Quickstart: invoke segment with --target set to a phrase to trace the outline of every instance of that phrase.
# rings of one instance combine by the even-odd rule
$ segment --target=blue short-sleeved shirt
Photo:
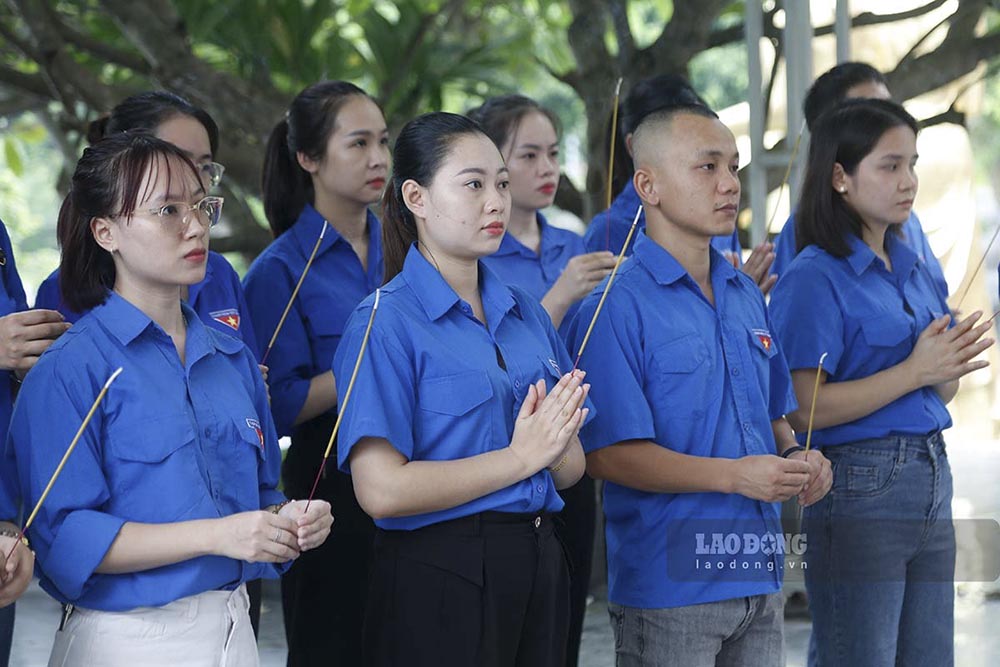
[[[550,226],[542,214],[538,213],[537,218],[541,233],[540,252],[536,253],[525,246],[508,232],[496,253],[485,258],[481,261],[507,284],[521,288],[540,302],[559,277],[569,261],[575,256],[586,253],[582,237],[570,231]],[[558,330],[563,333],[578,307],[578,303],[570,305]]]
[[[811,244],[794,259],[771,293],[770,311],[791,369],[815,369],[822,354],[827,353],[824,365],[830,383],[862,379],[900,363],[910,355],[920,333],[936,318],[950,311],[935,286],[926,264],[901,240],[888,233],[886,242],[892,273],[862,240],[852,235],[848,239],[852,254],[839,259]],[[836,445],[895,434],[925,434],[949,427],[952,419],[934,388],[924,387],[903,396],[859,420],[813,431],[812,442],[818,446]]]
[[[253,356],[241,341],[207,328],[189,307],[181,305],[188,322],[184,366],[169,336],[132,304],[112,292],[105,303],[93,309],[48,349],[25,379],[15,407],[7,445],[14,449],[26,504],[34,505],[104,383],[117,367],[125,369],[110,388],[29,530],[42,587],[56,599],[90,609],[122,610],[163,604],[209,590],[234,588],[244,581],[278,575],[285,568],[215,556],[198,557],[176,564],[128,574],[99,574],[95,572],[125,522],[159,523],[218,518],[283,502],[283,496],[276,490],[281,456],[268,406],[266,389]]]
[[[0,317],[27,310],[26,296],[16,268],[10,239],[5,225],[0,220]],[[18,513],[20,502],[20,492],[12,452],[2,447],[0,459],[0,520],[10,520],[15,518]],[[11,386],[12,379],[9,371],[0,369],[0,427],[5,438],[9,424],[14,400],[14,393]]]
[[[272,400],[272,410],[279,435],[290,435],[296,418],[305,402],[312,378],[329,371],[347,319],[361,300],[381,285],[384,272],[381,241],[381,226],[375,215],[368,212],[369,245],[366,271],[349,243],[330,224],[310,269],[266,362],[268,366]],[[251,266],[244,279],[245,290],[258,339],[258,347],[263,354],[326,222],[311,205],[306,205],[295,224],[267,247]]]
[[[338,441],[338,461],[342,470],[349,473],[349,456],[354,446],[364,437],[384,438],[409,460],[454,460],[505,448],[512,440],[515,419],[531,383],[544,378],[549,389],[573,366],[549,318],[536,299],[515,287],[508,287],[486,267],[480,264],[480,286],[487,327],[475,319],[471,309],[414,247],[410,249],[401,272],[381,289],[380,303],[352,395],[345,409]],[[408,517],[376,520],[382,529],[412,529],[489,510],[515,513],[560,510],[564,505],[546,469],[525,480],[457,507]],[[363,301],[349,321],[333,364],[336,377],[350,378],[374,301],[374,294]]]
[[[614,200],[611,207],[595,216],[588,227],[584,237],[586,252],[609,250],[616,255],[622,250],[636,212],[642,202],[630,180],[623,190]],[[735,229],[731,236],[719,236],[712,239],[711,246],[722,252],[733,253],[741,263],[742,257],[738,233]],[[632,241],[633,246],[639,231],[645,229],[645,212],[640,215]],[[626,251],[626,257],[632,255],[633,247],[629,247]]]
[[[208,254],[205,279],[189,288],[188,302],[204,323],[215,329],[241,339],[258,359],[257,343],[241,283],[237,274],[225,257],[211,250]],[[59,286],[59,269],[57,268],[43,281],[36,295],[34,308],[55,310],[61,313],[67,322],[74,323],[84,315],[72,310],[64,303]]]
[[[642,233],[638,235],[632,260],[621,267],[598,318],[579,366],[585,370],[598,415],[580,433],[587,453],[628,440],[645,440],[686,455],[735,459],[750,455],[777,454],[771,422],[796,408],[789,372],[770,324],[763,297],[752,279],[732,267],[719,252],[711,250],[711,279],[715,300],[714,308],[682,266],[663,248]],[[621,605],[646,608],[676,607],[773,592],[781,588],[781,571],[707,573],[697,569],[694,536],[696,521],[711,521],[715,532],[769,534],[781,531],[777,506],[733,494],[707,493],[668,494],[644,492],[608,481],[604,488],[610,600]],[[601,284],[584,300],[569,332],[574,348],[581,343],[604,288]]]
[[[939,293],[943,299],[948,299],[949,289],[942,268],[931,247],[917,215],[913,211],[902,225],[903,237],[906,243],[926,266]],[[781,276],[791,263],[796,254],[795,214],[788,219],[778,236],[774,240],[776,257],[769,272]]]

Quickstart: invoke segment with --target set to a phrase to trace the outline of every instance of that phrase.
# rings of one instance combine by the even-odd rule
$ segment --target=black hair
[[[310,174],[302,168],[297,159],[297,152],[319,161],[324,157],[328,140],[336,128],[337,117],[341,108],[351,97],[360,96],[372,99],[366,92],[354,84],[343,81],[324,81],[308,86],[295,97],[284,117],[273,129],[267,144],[262,177],[263,204],[266,216],[275,239],[292,226],[307,204],[313,203],[315,194]]]
[[[177,95],[166,91],[148,91],[127,97],[112,109],[110,113],[91,122],[88,128],[87,137],[89,143],[93,144],[105,137],[122,132],[143,131],[154,134],[159,125],[179,115],[192,117],[201,123],[207,132],[213,156],[218,152],[219,128],[209,113]]]
[[[198,169],[181,149],[148,133],[116,133],[97,142],[85,149],[74,171],[69,192],[61,205],[57,227],[61,252],[59,285],[64,303],[73,311],[84,312],[104,302],[115,281],[116,273],[112,256],[95,241],[91,228],[92,219],[100,217],[114,217],[129,218],[149,194],[146,176],[150,169],[170,168],[170,161],[175,158],[189,168],[193,177],[200,183]]]
[[[465,136],[477,134],[486,136],[482,126],[466,116],[444,112],[432,112],[420,116],[408,122],[402,129],[395,143],[392,154],[393,160],[391,181],[383,196],[383,254],[385,265],[385,281],[387,282],[400,272],[410,247],[418,238],[415,218],[403,200],[402,186],[405,181],[412,180],[425,187],[429,185],[457,139]]]
[[[619,193],[633,177],[634,165],[626,144],[626,135],[633,134],[646,117],[656,112],[668,109],[703,108],[711,110],[709,106],[694,90],[686,79],[680,75],[666,74],[644,79],[636,83],[625,97],[620,106],[613,161],[614,165],[612,192]],[[605,146],[610,142],[611,124],[609,117]]]
[[[846,62],[837,65],[824,73],[815,80],[806,95],[803,106],[804,115],[807,125],[811,131],[821,115],[837,105],[846,98],[847,92],[855,86],[870,82],[887,86],[887,81],[881,72],[867,63],[859,62]]]
[[[847,257],[850,253],[848,233],[861,238],[864,222],[858,214],[831,185],[835,165],[839,163],[847,174],[853,175],[861,161],[871,152],[885,133],[894,127],[907,126],[916,134],[918,130],[917,121],[900,105],[892,101],[873,99],[852,99],[821,115],[812,134],[808,162],[796,215],[796,232],[797,252],[813,243],[835,257]],[[898,234],[901,225],[891,225],[891,231]]]
[[[535,112],[542,114],[550,121],[557,135],[561,135],[562,129],[558,116],[552,111],[533,100],[523,95],[512,94],[490,98],[479,107],[470,111],[466,114],[479,124],[485,132],[500,149],[515,138],[521,122],[528,113]],[[505,154],[504,159],[508,160],[509,156]]]

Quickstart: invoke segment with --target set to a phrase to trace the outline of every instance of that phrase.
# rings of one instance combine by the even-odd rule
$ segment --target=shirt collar
[[[459,302],[459,297],[443,277],[418,250],[416,244],[412,244],[409,250],[401,273],[412,288],[415,295],[430,320],[434,321],[440,318]],[[509,288],[489,269],[480,262],[480,292],[491,328],[499,318],[489,316],[494,313],[505,313],[513,309],[520,315],[519,309]]]
[[[885,238],[885,244],[888,255],[893,268],[893,272],[902,275],[908,275],[918,260],[916,253],[905,244],[893,232],[887,232]],[[848,263],[857,275],[861,275],[878,258],[873,250],[860,238],[850,233],[847,238],[850,254],[847,258]]]
[[[687,271],[674,257],[670,252],[648,237],[644,230],[640,230],[636,235],[633,257],[642,265],[658,284],[665,285],[673,284],[688,275]],[[710,274],[712,278],[727,281],[734,281],[738,279],[737,271],[732,265],[718,250],[710,246]]]
[[[539,226],[540,237],[539,250],[537,254],[523,244],[512,234],[508,231],[504,236],[500,246],[493,256],[500,256],[519,255],[531,258],[544,255],[552,246],[558,242],[557,238],[553,236],[551,228],[545,217],[540,212],[536,212],[536,220]]]
[[[132,304],[113,291],[109,291],[107,298],[104,303],[97,307],[93,311],[105,329],[109,331],[123,345],[128,345],[152,324],[152,320],[140,310]]]
[[[115,292],[110,290],[107,300],[101,305],[94,309],[95,315],[101,323],[122,345],[127,346],[150,328],[158,329],[154,322],[138,308]],[[244,344],[234,337],[225,335],[212,336],[195,311],[183,301],[181,307],[187,326],[186,349],[188,365],[201,358],[218,350],[227,354],[237,353]]]
[[[307,257],[311,254],[317,240],[327,222],[325,218],[310,204],[306,204],[295,223],[290,229],[297,240],[302,250]],[[324,252],[340,241],[347,242],[333,225],[329,224],[317,254]],[[370,244],[380,244],[381,229],[378,218],[368,209],[366,215],[369,232]]]

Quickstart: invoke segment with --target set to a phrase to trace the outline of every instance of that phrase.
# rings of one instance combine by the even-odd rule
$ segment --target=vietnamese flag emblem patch
[[[263,432],[259,422],[255,419],[247,418],[245,423],[256,433],[259,442],[259,446],[263,449],[265,440]]]
[[[210,317],[214,320],[229,327],[235,331],[239,331],[240,321],[240,313],[235,309],[228,309],[224,310],[210,312]]]
[[[765,351],[769,351],[774,343],[770,334],[767,330],[759,329],[754,329],[753,333],[760,342]]]

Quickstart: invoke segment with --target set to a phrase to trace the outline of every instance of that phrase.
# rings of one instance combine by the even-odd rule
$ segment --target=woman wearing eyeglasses
[[[247,611],[246,580],[278,576],[296,556],[324,542],[332,521],[328,502],[287,502],[277,490],[280,454],[263,381],[252,354],[241,341],[208,328],[180,298],[181,290],[204,279],[209,229],[219,218],[223,199],[209,196],[193,162],[180,148],[149,135],[118,133],[84,150],[60,213],[62,298],[74,311],[89,311],[41,357],[22,387],[9,430],[26,504],[36,502],[103,384],[118,367],[124,370],[105,396],[29,531],[42,587],[65,606],[49,665],[63,666],[258,665],[258,657]]]
[[[107,136],[124,132],[148,132],[180,148],[196,167],[206,190],[218,185],[224,171],[223,165],[213,161],[218,150],[219,130],[211,115],[181,97],[165,91],[148,91],[126,98],[107,115],[91,123],[88,134],[89,143],[94,143]],[[209,252],[204,280],[182,289],[182,297],[208,326],[240,338],[259,359],[256,338],[240,279],[229,263],[221,254]],[[39,287],[34,307],[56,310],[62,313],[67,322],[76,322],[83,314],[68,307],[59,295],[59,272],[57,268]]]

